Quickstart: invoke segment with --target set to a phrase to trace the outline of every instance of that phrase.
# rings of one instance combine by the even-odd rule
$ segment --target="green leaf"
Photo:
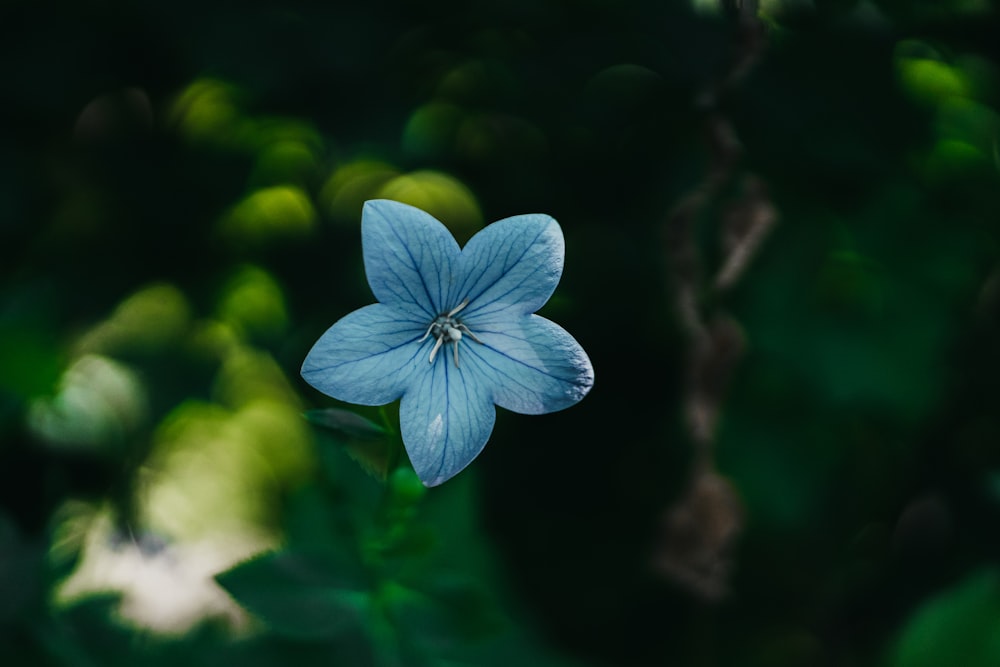
[[[381,481],[385,481],[390,464],[391,440],[387,431],[373,422],[351,411],[335,408],[309,410],[305,414],[306,419],[315,426],[320,428],[356,462],[368,473]]]
[[[446,610],[456,632],[466,639],[477,639],[489,636],[502,630],[503,617],[497,603],[483,584],[469,577],[438,571],[414,588],[429,597]]]
[[[304,413],[309,422],[348,439],[366,439],[371,440],[382,439],[388,434],[385,429],[371,421],[351,411],[335,408],[309,410]]]
[[[1000,570],[988,569],[976,573],[946,592],[924,604],[908,622],[892,653],[891,667],[935,667],[960,663],[964,667],[994,667],[1000,664]]]
[[[435,600],[417,591],[394,584],[385,584],[380,591],[380,600],[404,641],[402,645],[415,654],[408,662],[415,662],[417,656],[426,654],[439,656],[454,651],[461,643],[462,638],[456,625],[455,619],[447,608]]]
[[[364,580],[353,563],[338,563],[288,551],[268,553],[253,559],[217,576],[217,581],[242,605],[278,634],[298,639],[321,640],[331,639],[360,631],[369,612],[369,595],[357,585]]]
[[[428,572],[418,586],[387,582],[380,588],[379,599],[402,637],[421,653],[440,656],[464,650],[468,645],[498,634],[503,630],[503,618],[495,603],[481,586],[467,578]]]

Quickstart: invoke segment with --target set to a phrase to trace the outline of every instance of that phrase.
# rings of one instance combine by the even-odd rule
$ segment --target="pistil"
[[[456,307],[450,311],[443,313],[434,319],[419,342],[422,342],[432,335],[437,339],[429,355],[429,363],[433,363],[436,356],[443,344],[453,343],[453,356],[456,369],[459,365],[458,344],[462,339],[464,333],[478,343],[483,344],[468,327],[454,316],[468,305],[468,299],[465,299]]]

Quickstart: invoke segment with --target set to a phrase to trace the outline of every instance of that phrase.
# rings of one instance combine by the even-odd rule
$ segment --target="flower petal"
[[[382,303],[416,312],[415,307],[427,317],[427,323],[445,310],[449,287],[456,279],[454,271],[461,251],[456,241],[444,225],[424,211],[398,202],[387,200],[373,200],[365,202],[362,219],[362,238],[364,261],[367,278],[375,297]]]
[[[462,280],[454,286],[450,301],[455,303],[468,298],[469,304],[462,315],[466,318],[503,312],[513,315],[522,315],[535,312],[548,300],[560,279],[563,267],[565,246],[561,229],[553,218],[542,214],[531,214],[511,217],[492,223],[476,234],[466,245],[459,260]]]
[[[457,368],[452,361],[451,350],[444,350],[432,365],[421,359],[426,370],[415,375],[413,384],[403,396],[400,406],[401,433],[407,453],[418,476],[426,486],[436,486],[451,478],[467,466],[483,449],[493,429],[496,412],[488,393],[477,375],[463,364]]]
[[[541,414],[560,410],[576,403],[588,393],[594,382],[594,371],[588,356],[578,342],[560,326],[536,315],[496,323],[492,328],[472,329],[483,344],[462,340],[461,363],[466,367],[471,367],[491,389],[494,402],[505,409],[524,414]]]
[[[414,369],[419,367],[417,361],[421,346],[416,342],[426,332],[426,322],[416,319],[405,311],[382,304],[372,304],[351,313],[338,321],[321,336],[305,358],[301,372],[304,379],[319,391],[340,400],[363,405],[382,405],[393,401],[401,396],[407,387]]]

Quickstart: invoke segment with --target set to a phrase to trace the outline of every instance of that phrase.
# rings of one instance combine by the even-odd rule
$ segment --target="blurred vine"
[[[745,348],[744,334],[738,322],[720,309],[721,298],[741,277],[779,217],[761,177],[738,170],[743,148],[724,106],[766,49],[766,31],[755,0],[729,0],[722,5],[733,32],[729,68],[718,80],[707,83],[694,100],[702,119],[703,138],[710,158],[702,181],[679,201],[663,223],[663,237],[668,270],[668,290],[673,298],[672,306],[686,339],[686,387],[683,397],[683,416],[694,451],[688,484],[678,501],[664,512],[659,546],[653,557],[653,568],[708,601],[717,601],[726,595],[734,545],[743,527],[743,506],[733,485],[715,469],[714,448],[717,424],[728,386]],[[716,227],[722,253],[715,273],[707,271],[698,243],[698,227],[714,214],[720,218]]]

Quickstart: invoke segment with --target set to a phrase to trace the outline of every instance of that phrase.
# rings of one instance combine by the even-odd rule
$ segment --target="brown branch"
[[[744,334],[738,323],[726,314],[709,314],[701,296],[707,291],[724,292],[740,280],[777,218],[777,212],[770,200],[764,182],[751,174],[743,179],[741,196],[725,209],[721,227],[723,259],[712,280],[706,283],[695,232],[697,222],[734,179],[743,150],[733,125],[720,108],[720,101],[746,77],[765,47],[765,30],[757,15],[757,2],[730,0],[725,4],[737,28],[734,56],[726,73],[716,82],[706,86],[695,102],[704,113],[703,128],[711,162],[701,183],[680,200],[665,220],[663,234],[674,310],[688,341],[687,383],[683,405],[685,424],[695,452],[688,487],[680,499],[663,513],[661,538],[652,560],[653,569],[708,601],[717,601],[726,595],[732,562],[730,554],[743,526],[743,506],[731,484],[714,469],[714,447],[718,420],[727,388],[745,348]]]

